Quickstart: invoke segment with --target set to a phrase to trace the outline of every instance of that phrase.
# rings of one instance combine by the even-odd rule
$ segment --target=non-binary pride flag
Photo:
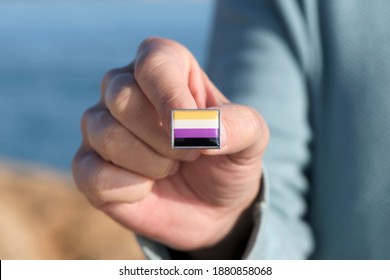
[[[172,147],[175,148],[220,148],[220,113],[218,109],[191,109],[187,110],[172,110]]]

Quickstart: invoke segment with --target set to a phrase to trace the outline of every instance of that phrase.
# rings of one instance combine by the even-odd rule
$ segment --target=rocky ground
[[[132,233],[114,222],[102,213],[91,207],[76,189],[70,177],[45,168],[28,165],[0,162],[0,259],[143,259],[142,255]]]

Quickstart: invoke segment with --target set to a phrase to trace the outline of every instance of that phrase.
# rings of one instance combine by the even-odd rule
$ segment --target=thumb
[[[259,113],[253,108],[233,103],[229,103],[218,107],[213,107],[220,109],[221,123],[220,131],[221,143],[221,149],[207,150],[203,150],[201,154],[210,155],[230,155],[239,158],[254,158],[262,155],[269,140],[269,130],[267,124]]]

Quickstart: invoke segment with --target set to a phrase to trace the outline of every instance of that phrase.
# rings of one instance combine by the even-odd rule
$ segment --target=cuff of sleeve
[[[168,248],[160,244],[145,237],[137,235],[136,237],[142,251],[147,259],[152,260],[167,260],[171,259],[171,257]]]
[[[267,205],[269,198],[269,182],[267,172],[263,166],[263,168],[260,191],[258,196],[255,202],[253,213],[253,227],[251,232],[245,249],[241,259],[245,260],[246,259],[254,259],[253,253],[255,245],[261,237],[261,230],[263,223],[264,218],[264,214],[266,211]]]

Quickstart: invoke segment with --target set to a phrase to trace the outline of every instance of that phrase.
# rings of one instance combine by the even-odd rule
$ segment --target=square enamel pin
[[[172,148],[175,149],[219,149],[220,147],[220,111],[217,109],[183,109],[179,110],[173,110],[171,114],[171,134]]]

